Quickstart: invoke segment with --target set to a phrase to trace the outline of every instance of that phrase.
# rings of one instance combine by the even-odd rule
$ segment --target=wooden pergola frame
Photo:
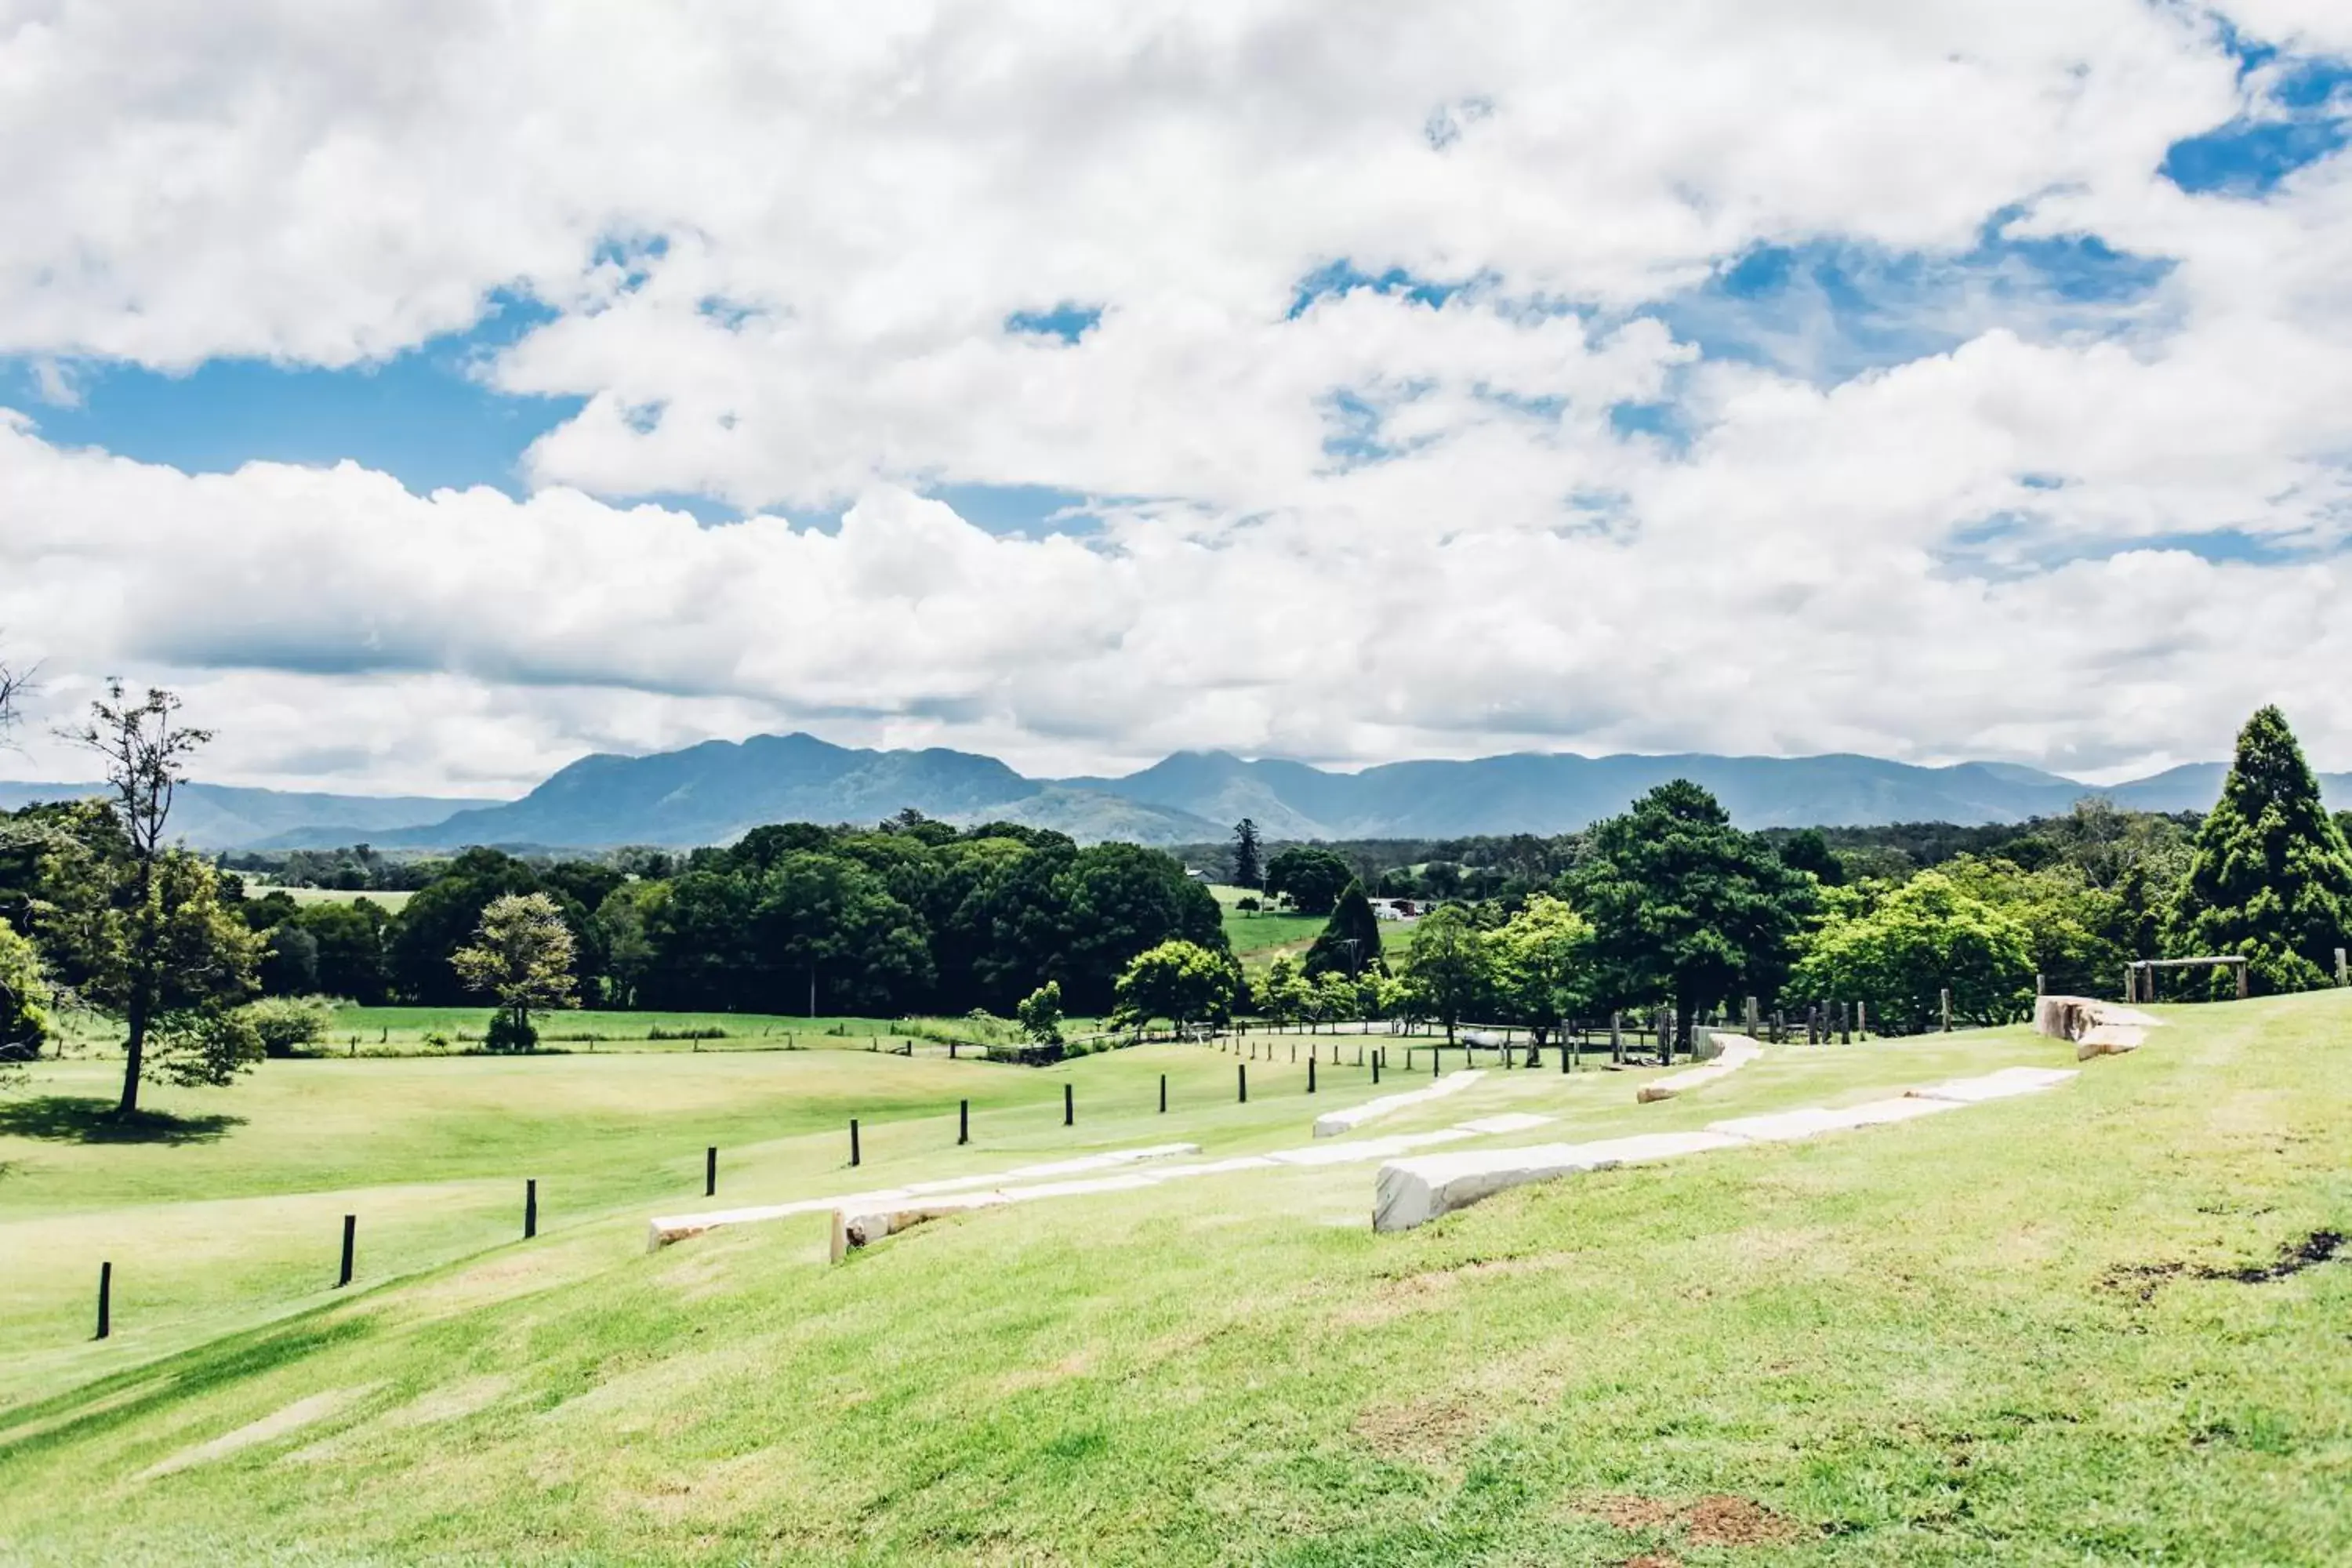
[[[2239,1000],[2249,996],[2249,959],[2239,954],[2159,960],[2133,961],[2126,965],[2126,1002],[2154,1001],[2153,972],[2161,969],[2226,966],[2236,968],[2236,994]]]

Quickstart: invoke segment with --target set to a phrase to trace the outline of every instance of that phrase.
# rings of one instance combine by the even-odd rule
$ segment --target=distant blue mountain
[[[1430,837],[1572,831],[1618,811],[1653,786],[1679,776],[1706,785],[1745,826],[1866,826],[1905,821],[1990,824],[2063,812],[2084,795],[2104,794],[2129,808],[2203,811],[2218,797],[2222,764],[2189,764],[2105,790],[2018,764],[1976,763],[1928,768],[1850,754],[1790,758],[1515,753],[1469,761],[1414,761],[1341,773],[1285,760],[1247,761],[1223,752],[1181,752],[1125,777],[1028,779],[995,758],[948,750],[863,751],[797,734],[716,742],[646,756],[592,755],[566,766],[520,800],[503,804],[324,795],[187,785],[175,825],[189,842],[207,847],[293,848],[367,841],[382,847],[453,848],[473,844],[563,847],[725,844],[758,824],[790,821],[877,822],[907,807],[962,825],[999,818],[1057,829],[1087,842],[1115,838],[1165,845],[1221,839],[1244,816],[1271,838]],[[89,791],[92,786],[0,784],[0,805]],[[2333,805],[2352,805],[2352,773],[2321,776]]]
[[[446,819],[458,811],[496,803],[477,797],[374,796],[293,792],[191,783],[177,789],[171,822],[174,832],[186,842],[207,848],[235,848],[284,836],[301,837],[306,845],[320,841],[306,836],[323,829],[332,846],[369,841],[379,833]],[[105,796],[109,790],[99,784],[0,782],[0,811],[36,803]]]

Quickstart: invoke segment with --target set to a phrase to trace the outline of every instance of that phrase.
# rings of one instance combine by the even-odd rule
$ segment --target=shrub
[[[483,1038],[485,1050],[499,1054],[528,1052],[537,1048],[538,1030],[529,1020],[502,1009],[493,1014]]]
[[[331,1006],[322,997],[265,997],[236,1008],[236,1016],[256,1034],[266,1058],[285,1058],[311,1053],[325,1041],[332,1017]]]

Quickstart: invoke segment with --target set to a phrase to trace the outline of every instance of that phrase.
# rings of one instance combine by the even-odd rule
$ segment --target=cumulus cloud
[[[268,782],[512,787],[573,755],[799,724],[846,742],[965,744],[1039,770],[1114,767],[1190,744],[1345,761],[1562,747],[1997,756],[2099,771],[2212,755],[2253,702],[2285,700],[2322,755],[2352,763],[2344,552],[2352,373],[2352,184],[2344,157],[2315,158],[2260,198],[2184,191],[2158,172],[2174,142],[2274,106],[2273,80],[2209,15],[2129,0],[2051,5],[1469,4],[1433,10],[1328,4],[814,7],[720,0],[661,6],[18,3],[0,16],[0,347],[48,367],[128,361],[171,370],[226,354],[352,366],[469,324],[502,295],[535,299],[550,315],[478,368],[498,388],[586,399],[528,454],[529,491],[415,493],[355,466],[191,476],[45,442],[35,406],[0,428],[0,627],[57,672],[168,675],[211,705],[221,773]],[[992,535],[920,492],[968,485],[1041,487],[1083,499],[1089,527]],[[2228,8],[2245,34],[2306,55],[2351,47],[2336,7],[2249,0]],[[1741,268],[1780,252],[1815,259],[1804,288],[1757,300]],[[719,499],[751,515],[719,528],[629,497]]]

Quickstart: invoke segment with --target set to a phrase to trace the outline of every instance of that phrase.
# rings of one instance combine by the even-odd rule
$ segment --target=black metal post
[[[849,1125],[850,1145],[850,1166],[854,1168],[861,1164],[860,1131],[858,1119],[851,1119]]]
[[[1246,1064],[1237,1064],[1238,1103],[1247,1104],[1247,1097]]]
[[[710,1146],[706,1149],[706,1197],[715,1196],[718,1164],[718,1147]]]
[[[1166,1074],[1162,1073],[1160,1077],[1159,1089],[1159,1114],[1166,1114],[1168,1102],[1168,1082]]]
[[[1074,1126],[1074,1085],[1065,1082],[1065,1127]]]
[[[340,1275],[337,1284],[337,1289],[350,1285],[353,1275],[356,1215],[347,1214],[343,1219]]]
[[[109,1338],[110,1331],[110,1298],[111,1261],[102,1261],[99,1288],[96,1332],[94,1338],[100,1341]]]
[[[526,1202],[524,1218],[524,1239],[535,1238],[538,1221],[538,1207],[535,1179],[528,1179],[526,1185]]]
[[[969,1144],[969,1099],[960,1100],[958,1146]]]
[[[1307,1087],[1307,1092],[1310,1095],[1317,1093],[1317,1069],[1315,1058],[1310,1054]]]

